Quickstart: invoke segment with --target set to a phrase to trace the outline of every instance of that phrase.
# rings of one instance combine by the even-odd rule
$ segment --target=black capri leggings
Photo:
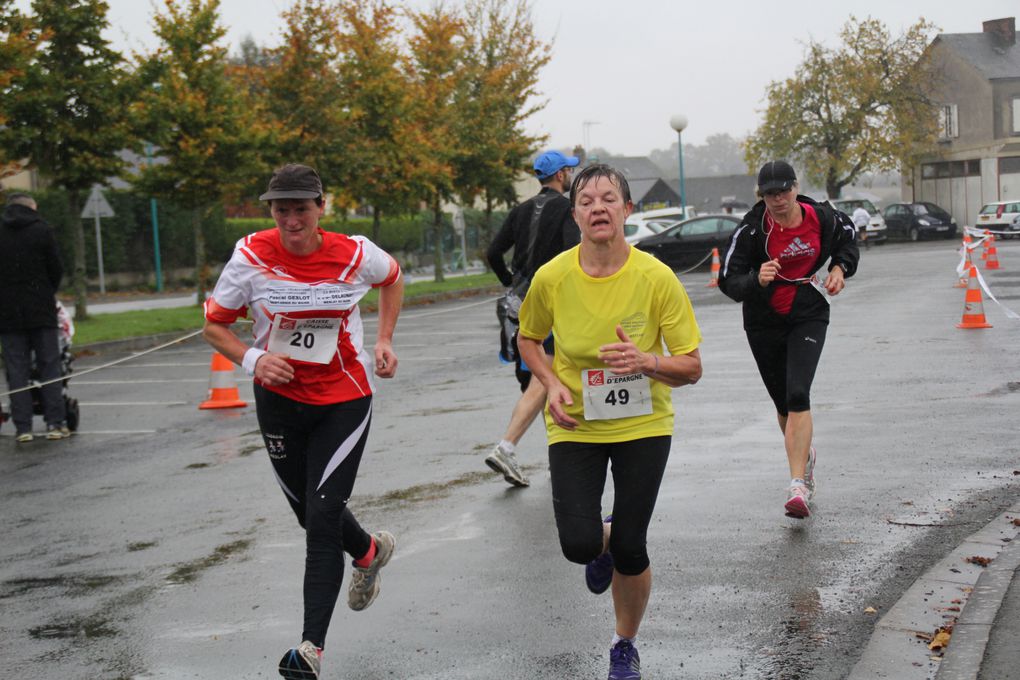
[[[563,555],[572,562],[586,564],[603,552],[603,522],[601,500],[607,476],[607,465],[611,465],[614,487],[613,516],[609,550],[614,559],[615,568],[623,575],[639,575],[649,567],[646,545],[647,532],[671,446],[671,436],[661,436],[614,443],[561,442],[549,445],[549,456],[554,512]]]
[[[344,567],[342,553],[346,552],[356,559],[363,557],[371,547],[371,537],[359,524],[347,507],[369,431],[372,397],[328,405],[310,405],[287,398],[256,384],[254,388],[259,426],[277,479],[300,524],[305,530],[306,553],[303,591],[304,607],[304,627],[302,638],[322,647],[341,585]]]
[[[822,320],[806,320],[793,323],[773,326],[746,331],[749,344],[764,384],[779,413],[785,417],[790,411],[801,412],[810,410],[810,391],[824,344],[828,323]]]

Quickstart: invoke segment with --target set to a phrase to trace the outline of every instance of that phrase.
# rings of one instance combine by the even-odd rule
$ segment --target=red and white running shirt
[[[339,326],[335,351],[327,364],[291,359],[296,375],[290,383],[265,388],[297,401],[312,404],[329,404],[353,400],[371,394],[374,357],[364,346],[362,321],[357,303],[371,288],[390,285],[396,281],[400,272],[398,264],[390,255],[363,236],[350,236],[319,230],[322,240],[321,248],[307,256],[296,256],[284,248],[276,228],[248,235],[236,244],[232,257],[225,266],[211,296],[205,303],[205,318],[211,322],[227,324],[250,315],[254,322],[254,347],[268,349],[275,318],[281,316],[278,326],[315,323],[306,320],[320,319],[323,326]],[[300,355],[305,349],[297,343],[291,355]],[[278,331],[274,337],[278,343],[283,335]]]

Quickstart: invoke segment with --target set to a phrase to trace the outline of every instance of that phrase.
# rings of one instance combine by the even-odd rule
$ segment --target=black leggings
[[[785,416],[792,412],[810,411],[810,391],[826,337],[827,321],[807,320],[746,331],[749,344],[765,386],[779,414]]]
[[[646,545],[647,532],[671,446],[671,436],[662,436],[615,443],[560,442],[548,446],[554,510],[563,555],[572,562],[586,564],[603,552],[603,524],[601,500],[607,476],[607,464],[611,464],[614,487],[613,516],[609,550],[613,557],[616,570],[625,575],[639,575],[649,567]]]
[[[340,591],[344,567],[342,553],[346,552],[356,559],[363,557],[371,547],[371,537],[359,524],[347,507],[369,431],[372,396],[331,405],[308,405],[279,395],[256,384],[254,388],[259,426],[277,479],[306,534],[306,552],[303,593],[304,605],[304,629],[301,638],[323,648],[330,619]]]

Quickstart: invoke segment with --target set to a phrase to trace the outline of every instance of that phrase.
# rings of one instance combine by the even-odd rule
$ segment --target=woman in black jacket
[[[745,216],[731,238],[724,257],[719,284],[723,293],[743,304],[743,325],[763,382],[776,407],[779,425],[783,433],[791,478],[785,510],[788,517],[808,518],[814,490],[814,469],[816,452],[812,444],[813,424],[810,409],[810,389],[824,343],[829,317],[829,297],[839,293],[856,270],[859,256],[852,219],[830,206],[797,194],[798,184],[794,169],[784,161],[770,161],[761,168],[757,181],[760,200]],[[824,265],[827,273],[819,274]]]

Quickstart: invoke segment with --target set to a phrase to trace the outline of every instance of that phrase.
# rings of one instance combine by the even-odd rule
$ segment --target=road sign
[[[102,240],[100,218],[114,216],[114,211],[105,198],[99,185],[94,185],[91,191],[81,215],[82,219],[94,218],[99,279],[101,293],[105,295],[105,277],[104,273]]]
[[[99,186],[94,186],[91,191],[81,215],[82,218],[92,218],[113,217],[115,214],[112,208],[106,199]]]

